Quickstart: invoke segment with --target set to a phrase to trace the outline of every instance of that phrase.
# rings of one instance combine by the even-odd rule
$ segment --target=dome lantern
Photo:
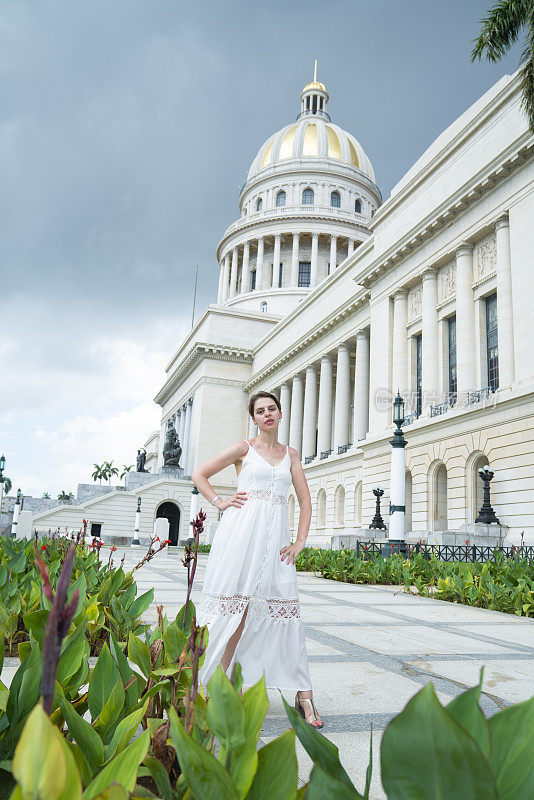
[[[306,85],[302,91],[301,96],[301,111],[297,119],[310,115],[325,118],[330,122],[330,117],[326,111],[326,107],[329,97],[324,84],[317,81],[317,60],[315,60],[314,73],[314,77],[313,81]]]

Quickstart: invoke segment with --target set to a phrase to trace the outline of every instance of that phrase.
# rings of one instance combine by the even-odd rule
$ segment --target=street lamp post
[[[13,519],[12,523],[11,534],[12,538],[16,538],[17,532],[18,521],[22,503],[22,493],[20,487],[17,492],[14,508]]]
[[[132,547],[139,547],[140,545],[139,533],[140,527],[141,498],[142,497],[138,497],[137,502],[137,507],[135,517],[135,529],[133,538],[131,544]]]
[[[2,510],[3,496],[3,492],[4,480],[3,471],[5,467],[6,460],[4,453],[0,458],[0,530],[1,528],[1,518]]]
[[[390,500],[389,513],[390,517],[389,530],[389,541],[405,542],[405,478],[406,470],[405,449],[407,443],[403,435],[402,426],[404,419],[404,402],[398,391],[393,406],[393,421],[396,426],[393,437],[390,441],[392,448],[390,482]]]
[[[372,490],[376,500],[375,514],[372,521],[369,526],[370,529],[386,530],[386,526],[381,515],[381,511],[380,507],[381,499],[384,493],[384,489],[380,487],[377,487]]]
[[[478,515],[475,520],[475,523],[494,524],[500,524],[494,510],[491,505],[490,498],[490,483],[494,476],[494,471],[487,465],[477,471],[484,484],[484,490],[483,503]]]

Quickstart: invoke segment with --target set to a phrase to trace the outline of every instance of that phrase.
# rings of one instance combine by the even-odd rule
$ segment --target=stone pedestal
[[[176,480],[181,480],[185,478],[185,470],[181,467],[167,466],[163,466],[159,472],[158,476]]]
[[[470,545],[495,547],[503,545],[506,536],[508,532],[508,527],[503,525],[497,524],[469,523],[460,526],[458,532],[452,534],[452,532],[447,532],[447,541],[443,540],[443,544],[464,544],[468,539]],[[456,537],[456,541],[448,541],[451,534]]]
[[[332,550],[348,549],[352,550],[356,549],[358,541],[366,543],[374,543],[387,542],[387,531],[367,528],[361,529],[352,534],[340,534],[331,536],[330,545]]]

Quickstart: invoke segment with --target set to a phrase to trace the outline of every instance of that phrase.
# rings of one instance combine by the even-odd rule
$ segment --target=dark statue
[[[168,420],[165,441],[163,451],[164,466],[180,467],[179,461],[182,451],[174,424],[173,420]]]
[[[146,452],[144,449],[140,449],[137,451],[136,468],[137,473],[146,473],[147,471],[145,468],[146,456]]]

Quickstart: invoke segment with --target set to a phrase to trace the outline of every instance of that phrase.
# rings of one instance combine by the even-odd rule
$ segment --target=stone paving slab
[[[381,800],[385,797],[380,782],[380,742],[384,729],[410,698],[429,681],[433,682],[441,702],[445,703],[477,682],[481,666],[486,666],[481,704],[487,716],[512,703],[528,699],[534,694],[534,621],[505,614],[409,595],[401,587],[354,585],[325,580],[306,573],[299,573],[298,580],[312,678],[317,707],[326,722],[322,733],[338,746],[342,763],[358,789],[363,790],[368,759],[371,725],[373,729],[373,763],[372,800]],[[168,618],[173,619],[185,600],[186,572],[177,553],[166,555],[162,553],[135,573],[140,593],[154,586],[156,603],[163,604]],[[261,735],[262,743],[270,741],[289,727],[279,692],[269,691],[270,706]],[[298,744],[299,777],[304,781],[308,779],[311,766],[310,759]],[[195,602],[199,598],[207,557],[201,554],[192,597]],[[126,548],[126,568],[131,568],[142,556],[145,551]],[[146,621],[156,622],[155,602],[145,616]],[[16,669],[15,659],[8,659],[3,672]],[[288,703],[294,703],[294,696],[285,696]]]

